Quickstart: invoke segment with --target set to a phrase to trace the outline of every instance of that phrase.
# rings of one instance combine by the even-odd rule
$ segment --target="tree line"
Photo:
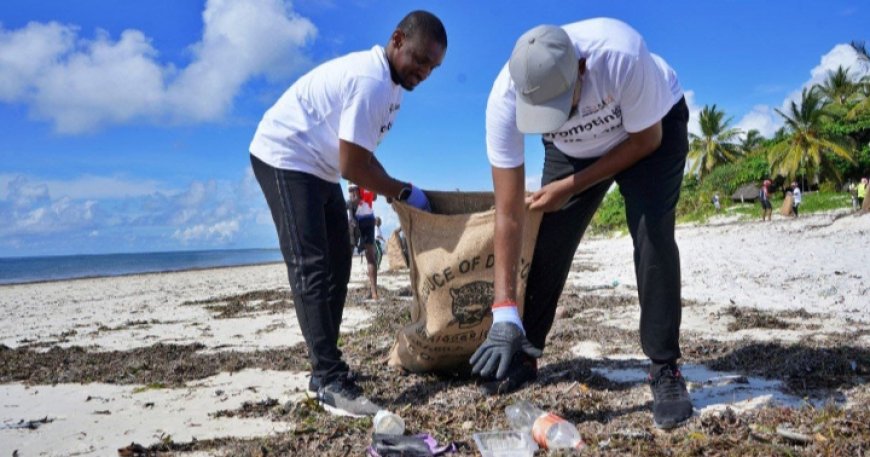
[[[841,187],[846,181],[855,181],[870,172],[870,75],[856,75],[846,66],[829,72],[823,82],[803,89],[799,100],[791,101],[784,110],[776,109],[784,124],[771,138],[766,138],[754,129],[745,132],[731,125],[732,119],[715,105],[705,105],[699,113],[700,135],[690,134],[689,171],[687,178],[702,182],[720,167],[729,165],[742,171],[724,173],[743,182],[730,182],[729,188],[766,177],[788,183],[798,180],[804,189],[826,185],[835,188]],[[865,43],[854,42],[850,44],[861,61],[870,62]]]

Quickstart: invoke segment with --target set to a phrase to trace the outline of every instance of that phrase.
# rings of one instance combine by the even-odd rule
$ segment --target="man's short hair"
[[[445,48],[447,47],[447,37],[445,29],[440,19],[433,14],[422,10],[417,10],[411,12],[402,19],[396,28],[402,31],[408,39],[425,38],[433,40],[441,45]]]

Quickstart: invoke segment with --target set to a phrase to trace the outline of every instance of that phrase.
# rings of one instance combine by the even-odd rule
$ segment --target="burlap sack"
[[[408,267],[402,252],[401,241],[399,237],[399,231],[395,229],[387,242],[387,247],[388,271],[394,271],[406,268]]]
[[[491,307],[493,299],[494,255],[494,226],[495,214],[493,193],[426,192],[432,206],[431,214],[397,202],[392,205],[398,214],[408,247],[410,276],[414,299],[411,305],[411,321],[400,329],[388,363],[415,372],[464,372],[468,370],[468,359],[485,339],[491,324]],[[521,314],[527,278],[541,217],[541,211],[526,212],[520,264],[517,273],[517,297]]]
[[[793,206],[794,202],[793,194],[791,192],[787,192],[782,204],[780,212],[784,216],[794,216]]]

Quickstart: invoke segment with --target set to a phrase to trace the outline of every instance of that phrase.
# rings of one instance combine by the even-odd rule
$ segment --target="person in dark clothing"
[[[651,360],[649,372],[655,424],[663,429],[676,426],[692,416],[693,407],[678,365],[681,312],[679,252],[674,237],[675,213],[688,149],[687,128],[689,112],[675,73],[664,60],[648,51],[642,37],[628,25],[615,19],[598,18],[560,26],[543,25],[531,29],[519,38],[509,61],[498,75],[489,97],[486,114],[487,151],[492,170],[496,204],[493,323],[486,340],[471,357],[472,371],[484,377],[483,390],[494,394],[510,392],[537,378],[537,358],[541,355],[577,246],[593,215],[615,180],[625,200],[627,221],[634,244],[634,255],[641,312],[640,337],[643,351]],[[522,234],[524,205],[544,212],[529,273],[522,319],[517,312],[516,279]],[[525,199],[524,134],[542,134],[545,156],[540,190]]]
[[[428,200],[420,189],[390,176],[372,153],[392,126],[402,102],[403,90],[411,91],[440,65],[446,52],[447,38],[443,25],[437,17],[425,11],[414,11],[403,18],[392,33],[386,46],[353,53],[325,62],[297,80],[265,114],[258,127],[250,146],[252,168],[272,214],[294,297],[296,315],[308,349],[312,370],[309,386],[322,406],[331,413],[357,417],[374,415],[380,408],[366,398],[352,377],[338,347],[339,334],[352,262],[345,202],[339,182],[341,177],[375,192],[425,210],[429,208]]]

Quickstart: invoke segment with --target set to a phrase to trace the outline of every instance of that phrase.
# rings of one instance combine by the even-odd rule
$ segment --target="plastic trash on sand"
[[[489,432],[474,433],[473,438],[479,451],[483,457],[531,457],[538,448],[538,446],[533,440],[529,433],[516,431],[493,431]]]
[[[378,434],[384,434],[403,435],[405,428],[405,424],[403,419],[399,416],[386,410],[381,410],[373,417],[373,422],[374,432]]]
[[[423,457],[438,456],[447,453],[451,453],[456,451],[455,443],[451,442],[441,446],[434,437],[429,434],[422,434],[407,436],[403,435],[381,434],[376,433],[372,435],[372,443],[367,449],[367,456],[372,457],[404,456],[407,457]]]

